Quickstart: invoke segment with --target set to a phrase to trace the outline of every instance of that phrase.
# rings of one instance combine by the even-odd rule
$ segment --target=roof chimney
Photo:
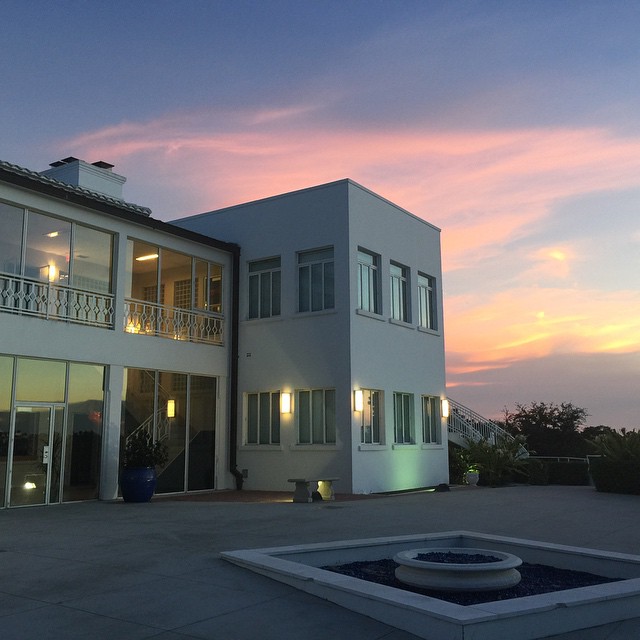
[[[101,161],[89,163],[74,157],[68,157],[50,164],[51,169],[40,172],[44,176],[60,181],[73,186],[82,188],[119,200],[123,201],[123,185],[126,181],[126,177],[113,173],[112,169],[114,165]]]

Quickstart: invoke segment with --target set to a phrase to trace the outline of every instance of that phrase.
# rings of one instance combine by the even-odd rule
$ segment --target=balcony
[[[223,345],[223,336],[224,320],[222,315],[201,310],[195,311],[132,299],[125,299],[124,331],[135,334],[156,336],[198,343],[203,343],[219,345]]]
[[[100,293],[68,286],[58,283],[33,279],[0,272],[0,312],[31,316],[47,319],[106,328],[114,328],[114,298],[112,294]]]

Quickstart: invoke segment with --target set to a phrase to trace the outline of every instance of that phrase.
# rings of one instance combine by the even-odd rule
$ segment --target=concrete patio
[[[0,511],[0,633],[3,640],[62,639],[122,640],[131,638],[255,640],[287,639],[410,640],[413,636],[220,560],[219,551],[369,537],[435,532],[459,529],[635,554],[640,554],[640,499],[636,496],[597,493],[592,487],[517,486],[498,489],[456,488],[444,493],[415,493],[384,497],[305,504],[276,501],[284,497],[258,493],[252,502],[234,492],[192,500],[154,499],[149,505],[93,502]],[[640,637],[640,618],[556,637],[557,640],[628,640]]]

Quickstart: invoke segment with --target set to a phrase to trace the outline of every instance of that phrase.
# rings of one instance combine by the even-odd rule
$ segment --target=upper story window
[[[437,330],[436,296],[435,283],[435,278],[419,272],[418,277],[418,290],[419,312],[419,326],[426,329]]]
[[[298,312],[317,311],[334,308],[334,252],[333,247],[319,249],[298,253]]]
[[[113,256],[114,236],[110,233],[67,220],[5,204],[0,202],[0,304],[4,311],[105,327],[113,327]]]
[[[299,444],[336,444],[336,436],[335,395],[335,389],[313,389],[311,390],[301,390],[297,392],[298,438]]]
[[[381,313],[379,285],[379,274],[380,256],[362,249],[358,249],[358,308],[373,313],[377,314]]]
[[[127,261],[128,274],[126,295],[127,301],[125,328],[126,332],[221,344],[222,339],[222,266],[218,264],[137,240],[129,239]]]
[[[281,309],[281,261],[280,257],[266,259],[250,262],[248,266],[249,274],[249,289],[248,318],[266,318],[280,315]]]
[[[409,271],[408,267],[392,262],[390,266],[391,302],[392,319],[404,322],[409,322],[409,311],[408,288]]]

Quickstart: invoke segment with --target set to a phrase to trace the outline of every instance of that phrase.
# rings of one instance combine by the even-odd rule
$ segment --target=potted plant
[[[155,467],[166,463],[168,459],[168,453],[167,446],[163,443],[158,441],[154,442],[152,434],[146,431],[142,431],[132,435],[126,441],[123,453],[123,468],[120,480],[122,496],[125,502],[149,502],[156,488],[157,478]]]
[[[465,479],[466,483],[472,486],[477,486],[479,479],[479,471],[477,466],[471,464],[468,468],[465,474]]]

